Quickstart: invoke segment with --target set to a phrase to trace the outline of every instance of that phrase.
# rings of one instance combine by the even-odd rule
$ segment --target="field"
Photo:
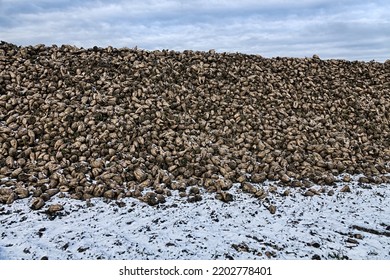
[[[117,49],[112,47],[84,49],[73,46],[18,46],[1,41],[0,46],[0,221],[1,225],[0,258],[8,259],[310,259],[389,259],[390,211],[390,63],[323,59],[315,55],[309,58],[265,58],[259,55],[192,51]]]

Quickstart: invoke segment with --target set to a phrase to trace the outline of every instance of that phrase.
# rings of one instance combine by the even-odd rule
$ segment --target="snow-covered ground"
[[[54,197],[49,204],[62,203],[65,209],[54,216],[47,215],[47,206],[38,211],[31,211],[27,199],[19,200],[11,205],[0,205],[0,259],[40,259],[44,257],[51,259],[130,259],[134,260],[149,259],[239,259],[243,260],[256,259],[390,259],[390,185],[364,185],[356,183],[348,183],[351,192],[340,192],[341,188],[347,184],[341,183],[334,187],[328,186],[322,195],[304,196],[304,190],[291,188],[291,192],[288,196],[282,195],[287,187],[270,187],[270,183],[266,183],[261,187],[272,191],[264,201],[242,192],[236,184],[229,192],[235,196],[233,202],[225,203],[216,199],[214,194],[203,194],[203,201],[191,203],[180,198],[176,193],[167,199],[165,204],[153,207],[134,199],[128,198],[119,201],[111,201],[100,198],[91,199],[91,204],[83,201]],[[269,205],[276,205],[276,212],[272,215],[269,210]],[[326,194],[333,189],[334,195]],[[321,186],[313,186],[319,190]]]

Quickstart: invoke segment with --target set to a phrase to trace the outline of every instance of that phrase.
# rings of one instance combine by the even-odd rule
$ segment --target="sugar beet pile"
[[[242,190],[261,198],[266,194],[255,184],[271,179],[291,187],[305,188],[311,184],[334,184],[339,174],[364,174],[362,182],[389,183],[390,161],[390,63],[323,60],[316,56],[309,58],[275,58],[269,59],[254,55],[188,51],[149,51],[132,49],[98,48],[84,49],[71,46],[49,47],[42,45],[23,47],[1,42],[0,50],[0,203],[11,203],[16,199],[33,196],[32,209],[38,209],[56,193],[67,193],[76,200],[103,196],[107,198],[135,197],[152,205],[162,203],[173,190],[178,190],[183,198],[192,201],[200,200],[202,191],[215,192],[217,199],[230,201],[229,189],[233,183],[241,183]]]

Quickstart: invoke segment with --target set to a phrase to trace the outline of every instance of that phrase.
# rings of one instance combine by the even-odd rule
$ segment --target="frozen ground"
[[[40,259],[44,257],[51,259],[226,259],[347,259],[390,259],[390,185],[372,186],[349,182],[351,192],[340,192],[345,183],[332,187],[327,187],[324,194],[312,196],[304,196],[301,189],[291,189],[289,196],[284,196],[285,187],[270,188],[269,184],[264,184],[263,188],[271,190],[266,200],[259,200],[241,192],[237,186],[230,190],[234,197],[234,201],[225,203],[215,199],[215,194],[203,194],[203,201],[191,203],[182,200],[175,194],[163,205],[152,207],[133,199],[125,199],[119,202],[95,198],[90,203],[66,198],[54,198],[51,203],[62,203],[65,209],[54,216],[47,215],[47,206],[39,211],[31,211],[26,200],[20,200],[11,205],[0,205],[0,259]],[[276,212],[272,215],[269,210],[269,205],[276,205]],[[326,193],[330,190],[334,190],[333,196]],[[321,186],[314,186],[318,191]]]

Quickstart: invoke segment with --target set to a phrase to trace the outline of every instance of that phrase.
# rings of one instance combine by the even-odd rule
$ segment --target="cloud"
[[[218,51],[256,53],[267,57],[278,56],[291,56],[302,57],[317,54],[324,58],[336,58],[383,61],[389,58],[390,34],[390,3],[386,1],[336,1],[314,0],[292,1],[285,0],[267,1],[246,0],[238,1],[203,0],[195,1],[174,0],[162,1],[151,0],[141,1],[111,1],[107,2],[90,0],[80,1],[50,1],[2,0],[0,4],[0,39],[23,45],[43,43],[48,45],[55,44],[72,44],[85,47],[99,46],[130,47],[136,46],[147,49],[204,50],[214,49]]]

